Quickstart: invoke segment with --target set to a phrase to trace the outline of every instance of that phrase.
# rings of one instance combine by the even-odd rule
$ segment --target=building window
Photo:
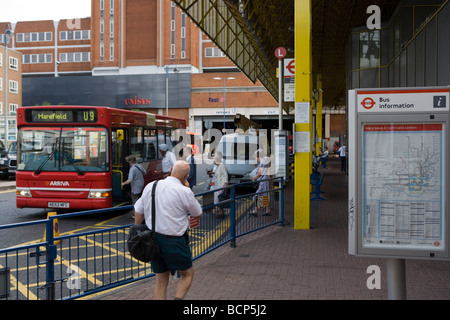
[[[2,79],[0,76],[0,91],[2,91]]]
[[[380,62],[380,33],[378,29],[374,31],[366,32],[361,32],[359,39],[360,46],[359,50],[360,56],[360,69],[378,67]]]
[[[67,53],[60,53],[59,57],[61,63],[66,62],[90,62],[90,52],[69,52]]]
[[[104,59],[104,45],[103,41],[101,41],[100,46],[100,61],[103,61]]]
[[[17,104],[9,104],[9,114],[11,115],[15,115],[17,114],[17,110],[18,106]]]
[[[112,18],[110,21],[110,39],[113,39],[114,37],[114,21]]]
[[[173,1],[171,1],[171,59],[174,59],[175,57],[175,5]]]
[[[22,56],[22,64],[41,63],[52,63],[52,54],[26,54]]]
[[[33,32],[31,33],[18,33],[16,36],[16,41],[19,42],[29,42],[48,41],[52,41],[52,32]]]
[[[16,71],[18,70],[18,59],[14,57],[9,57],[9,68]]]
[[[82,39],[90,39],[90,30],[81,30],[82,35]]]
[[[112,42],[110,42],[110,61],[114,61],[114,43]]]
[[[205,50],[205,57],[223,57],[225,56],[223,52],[219,49],[216,47],[206,47]]]
[[[76,40],[90,40],[90,30],[76,30],[74,31],[60,31],[60,39],[61,41]]]
[[[100,61],[104,61],[104,41],[103,43],[104,37],[104,22],[103,15],[100,20],[100,57]],[[101,1],[101,9],[103,9],[104,5],[104,1],[102,0]]]
[[[185,46],[186,46],[185,32],[186,28],[186,17],[185,13],[182,13],[181,16],[181,58],[184,59],[186,58],[186,53],[185,55],[186,50]]]
[[[114,0],[110,0],[110,43],[109,47],[110,55],[109,59],[110,61],[114,61]]]
[[[8,140],[13,140],[13,141],[17,139],[17,128],[16,130],[17,125],[17,121],[14,119],[8,119]]]
[[[14,93],[17,94],[18,92],[18,82],[13,80],[9,80],[9,91],[10,93]]]

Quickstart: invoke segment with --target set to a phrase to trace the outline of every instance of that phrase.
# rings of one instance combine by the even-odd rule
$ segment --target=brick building
[[[12,43],[12,47],[23,54],[22,59],[24,77],[49,76],[55,77],[61,75],[68,74],[73,75],[78,73],[91,74],[90,51],[90,18],[78,19],[76,24],[70,20],[50,21],[52,20],[40,21],[34,21],[20,22],[13,24],[14,38]],[[4,23],[0,23],[1,28]]]
[[[234,128],[233,121],[234,114],[240,113],[263,125],[267,129],[278,128],[278,103],[259,82],[253,83],[206,37],[186,15],[169,0],[91,0],[91,17],[76,17],[72,20],[16,22],[13,26],[15,35],[12,47],[23,54],[23,105],[32,105],[48,103],[55,104],[103,105],[120,108],[140,108],[155,113],[165,114],[167,107],[169,115],[189,119],[189,130],[200,132],[212,127],[222,129],[224,117],[224,82],[213,78],[235,78],[225,81],[225,119],[227,128]],[[295,116],[284,114],[284,129],[290,130]],[[151,101],[145,104],[133,104],[132,101]]]
[[[4,144],[7,145],[12,141],[16,140],[16,109],[22,105],[22,54],[19,52],[8,48],[6,51],[4,45],[0,45],[0,140],[5,141],[5,111],[8,123],[8,142]],[[1,39],[3,39],[3,35],[1,35]]]

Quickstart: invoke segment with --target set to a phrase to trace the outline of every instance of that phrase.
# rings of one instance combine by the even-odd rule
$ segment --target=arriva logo
[[[69,182],[67,181],[51,181],[50,184],[50,186],[57,186],[59,187],[70,186]]]

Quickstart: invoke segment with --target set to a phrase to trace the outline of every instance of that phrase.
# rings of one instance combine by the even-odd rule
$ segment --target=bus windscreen
[[[94,127],[77,128],[73,127],[22,127],[19,131],[19,136],[21,141],[19,153],[18,166],[18,171],[33,171],[37,174],[43,171],[50,171],[77,172],[82,175],[85,172],[97,172],[108,171],[107,132],[106,128]]]

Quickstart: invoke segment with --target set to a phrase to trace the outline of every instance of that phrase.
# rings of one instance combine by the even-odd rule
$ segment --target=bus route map
[[[363,237],[363,246],[368,247],[424,249],[431,248],[435,250],[444,249],[443,229],[444,223],[444,199],[443,195],[444,155],[444,129],[442,123],[434,123],[380,124],[363,124],[362,172],[364,220]]]

